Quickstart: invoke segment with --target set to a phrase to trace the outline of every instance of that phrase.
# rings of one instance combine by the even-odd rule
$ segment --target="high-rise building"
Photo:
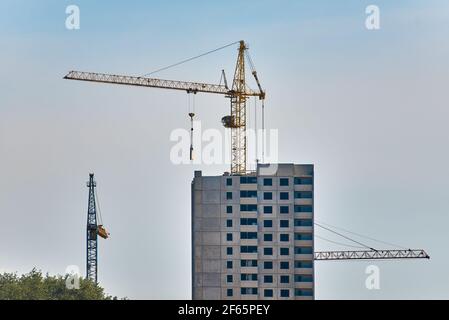
[[[201,171],[196,171],[192,186],[192,296],[194,300],[208,299],[274,299],[307,300],[314,299],[314,193],[314,165],[297,165],[291,164],[265,165],[259,164],[255,173],[242,176],[202,176]]]

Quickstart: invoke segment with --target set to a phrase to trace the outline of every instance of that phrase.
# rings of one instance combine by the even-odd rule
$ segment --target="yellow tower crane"
[[[222,118],[222,124],[231,130],[231,175],[243,175],[247,173],[247,141],[246,136],[247,120],[246,105],[249,97],[257,97],[264,102],[265,96],[265,92],[262,88],[256,71],[247,50],[249,49],[243,40],[212,51],[208,53],[239,43],[238,55],[232,87],[230,90],[226,82],[222,85],[159,79],[155,78],[108,74],[77,71],[71,71],[63,79],[125,85],[177,90],[180,90],[195,94],[200,92],[205,93],[220,94],[230,99],[231,110],[231,114]],[[245,56],[248,60],[252,74],[256,81],[258,87],[257,91],[250,89],[246,83],[245,62]],[[188,114],[193,121],[194,113]],[[191,58],[182,62],[186,62],[195,59]]]

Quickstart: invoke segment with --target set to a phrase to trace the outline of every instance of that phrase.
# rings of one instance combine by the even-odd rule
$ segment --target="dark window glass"
[[[280,277],[280,281],[282,284],[286,284],[290,282],[289,280],[289,276],[287,275],[283,275],[281,276]]]
[[[297,213],[306,212],[313,212],[313,207],[308,205],[295,205],[294,207],[294,211]]]
[[[264,269],[273,269],[273,262],[271,261],[264,261]]]
[[[227,269],[232,269],[233,267],[233,262],[231,261],[227,261]]]
[[[289,184],[289,179],[287,178],[280,178],[280,186],[288,186]]]
[[[287,192],[281,192],[280,195],[280,200],[288,200],[289,198],[289,193]]]
[[[233,295],[233,289],[227,289],[227,295],[228,297],[232,297]]]
[[[232,200],[232,192],[227,192],[226,194],[227,200]]]
[[[233,281],[233,276],[231,275],[227,275],[227,281],[228,283],[232,283]]]
[[[273,276],[271,275],[265,275],[264,278],[264,283],[273,283]]]
[[[226,224],[228,228],[229,227],[232,227],[233,225],[232,220],[227,220]]]
[[[264,297],[273,297],[273,290],[271,289],[265,289],[264,292]]]
[[[289,234],[281,234],[280,237],[280,241],[283,242],[288,242],[289,240]]]
[[[280,255],[285,256],[285,255],[289,255],[289,248],[280,248]]]
[[[289,220],[280,220],[280,227],[283,228],[288,228],[289,226]]]
[[[233,241],[233,237],[232,233],[228,233],[226,239],[227,237],[227,241]]]
[[[272,186],[272,179],[270,178],[265,178],[264,181],[264,186]]]
[[[297,199],[311,199],[313,198],[313,194],[312,192],[302,191],[295,191],[294,197]]]
[[[269,228],[273,227],[272,226],[272,220],[264,220],[264,227]]]
[[[272,214],[273,212],[273,207],[271,206],[264,206],[264,214]]]
[[[280,213],[283,214],[288,214],[289,212],[289,206],[280,206]]]
[[[312,220],[310,219],[295,219],[295,226],[299,227],[304,226],[312,226],[313,224]]]
[[[272,192],[264,192],[264,200],[272,200],[273,198]]]
[[[313,178],[303,178],[295,177],[294,180],[295,185],[313,185]]]
[[[231,247],[227,247],[227,255],[233,255],[233,248]]]
[[[243,198],[257,198],[257,191],[255,190],[243,190],[241,191],[240,192],[240,197]]]
[[[287,298],[291,295],[290,294],[289,290],[286,289],[282,289],[280,292],[280,296],[284,298]]]
[[[271,248],[264,248],[264,255],[273,255],[273,249]]]
[[[273,241],[273,235],[271,234],[264,234],[264,241],[270,242]]]
[[[232,214],[233,213],[233,209],[232,206],[227,206],[227,214]]]
[[[280,269],[284,270],[288,270],[289,268],[289,262],[285,261],[281,262],[280,263]]]
[[[256,184],[257,182],[257,177],[253,176],[248,176],[244,177],[240,177],[240,183],[243,184]]]
[[[232,178],[227,178],[226,184],[228,185],[226,186],[232,186]]]

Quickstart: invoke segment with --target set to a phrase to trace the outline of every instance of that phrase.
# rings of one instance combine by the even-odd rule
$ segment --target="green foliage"
[[[67,276],[51,276],[47,274],[43,276],[42,272],[34,269],[30,273],[19,276],[15,273],[8,273],[0,274],[0,300],[116,300],[117,298],[106,295],[103,288],[89,280],[80,278],[79,289],[68,289],[66,285]]]

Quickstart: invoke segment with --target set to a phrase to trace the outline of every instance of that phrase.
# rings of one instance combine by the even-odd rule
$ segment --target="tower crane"
[[[86,246],[87,244],[86,253],[86,278],[97,284],[98,278],[98,236],[104,239],[108,239],[109,234],[104,227],[102,221],[100,208],[96,191],[96,182],[94,179],[94,175],[92,172],[89,176],[89,180],[86,185],[89,189],[88,206],[87,225]],[[97,203],[98,205],[98,211],[97,208]]]
[[[155,78],[87,72],[77,71],[71,71],[63,78],[70,80],[88,81],[92,82],[123,85],[187,91],[187,93],[207,93],[224,95],[225,97],[230,99],[231,110],[231,114],[222,118],[222,124],[231,130],[231,174],[236,175],[243,175],[247,173],[247,144],[246,133],[247,121],[246,108],[248,97],[257,97],[264,102],[266,94],[261,85],[256,71],[247,50],[249,49],[243,40],[239,42],[238,56],[232,85],[229,89],[226,80],[224,85],[159,79]],[[246,56],[250,65],[252,74],[256,81],[258,88],[257,92],[249,88],[246,81],[245,64]],[[194,113],[188,115],[193,119]]]

